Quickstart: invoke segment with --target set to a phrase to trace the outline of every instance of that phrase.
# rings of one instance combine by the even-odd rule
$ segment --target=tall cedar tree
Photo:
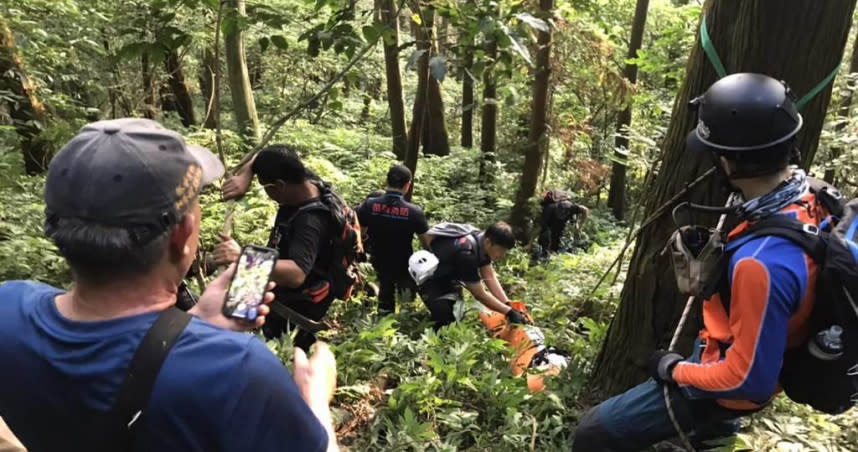
[[[228,78],[235,118],[240,134],[250,141],[255,142],[259,137],[259,123],[245,55],[244,34],[238,25],[238,20],[231,20],[231,24],[224,36],[225,50],[227,65]],[[245,0],[227,0],[227,18],[231,15],[235,18],[246,16]]]
[[[483,74],[483,98],[481,120],[481,157],[479,169],[479,180],[483,182],[491,182],[492,176],[488,170],[488,164],[495,162],[496,142],[497,107],[497,89],[496,78],[493,70],[497,56],[497,39],[492,35],[485,44],[485,56],[488,62]]]
[[[445,156],[450,154],[449,136],[446,129],[445,118],[445,113],[440,83],[436,78],[430,75],[427,81],[427,87],[428,97],[426,107],[427,111],[423,123],[423,154]],[[422,27],[426,30],[429,43],[428,58],[438,55],[438,47],[434,44],[436,36],[434,24],[435,20],[435,8],[424,8],[424,18],[425,22]]]
[[[544,151],[548,150],[547,115],[549,110],[551,65],[550,57],[552,41],[552,29],[548,27],[548,31],[538,31],[537,42],[538,48],[533,89],[530,126],[527,146],[525,150],[525,163],[520,185],[517,191],[514,205],[511,214],[510,221],[523,239],[527,237],[526,222],[529,211],[529,200],[535,193]],[[545,19],[549,19],[553,15],[554,0],[540,0],[540,16]]]
[[[416,68],[417,85],[412,110],[412,120],[409,131],[407,152],[405,162],[406,166],[416,175],[417,164],[421,139],[421,131],[425,126],[427,113],[426,106],[428,99],[428,79],[430,78],[429,69],[430,32],[424,24],[419,25],[411,21],[411,27],[416,43],[416,51],[422,52],[417,59]],[[433,10],[427,8],[421,15],[420,8],[416,3],[412,7],[413,12],[420,18]]]
[[[392,137],[392,150],[398,159],[405,159],[408,147],[408,139],[405,118],[405,110],[399,61],[399,32],[398,9],[393,0],[376,0],[377,20],[387,26],[390,32],[384,36],[383,44],[387,90],[387,97],[390,114]]]
[[[618,219],[623,219],[625,213],[626,179],[626,166],[625,162],[628,154],[629,142],[627,135],[627,129],[631,123],[632,115],[632,100],[629,99],[627,105],[619,114],[616,131],[615,146],[616,150],[615,159],[613,163],[608,202],[614,216]],[[649,0],[638,0],[635,11],[631,33],[628,55],[629,59],[637,58],[637,52],[641,46],[648,10]],[[624,72],[624,76],[633,86],[637,81],[638,65],[627,61]]]
[[[726,1],[708,0],[703,7],[712,41],[729,72],[760,72],[786,81],[799,96],[808,92],[840,64],[849,31],[855,0],[784,0],[776,2],[765,0]],[[660,253],[675,227],[669,215],[663,215],[644,230],[637,241],[618,310],[611,324],[592,377],[594,384],[612,395],[640,382],[646,377],[646,362],[652,351],[669,343],[686,298],[678,292],[668,256]],[[663,145],[663,164],[644,204],[647,217],[690,181],[710,168],[713,162],[709,155],[693,155],[685,152],[686,134],[695,127],[696,118],[688,109],[688,101],[706,90],[718,77],[697,41],[688,60],[685,79],[677,94],[669,127]],[[798,142],[806,164],[813,160],[832,87],[828,86],[801,110],[805,120]],[[710,178],[707,183],[691,191],[685,199],[699,204],[723,205],[727,197],[726,181]],[[680,350],[687,354],[700,322],[693,319],[686,327]],[[694,218],[699,224],[714,223],[714,218]]]
[[[8,102],[7,107],[16,131],[21,138],[21,148],[24,161],[25,170],[29,175],[44,172],[52,156],[48,141],[40,139],[41,131],[45,123],[46,116],[45,107],[36,96],[35,89],[27,74],[24,64],[17,51],[13,34],[2,15],[0,15],[0,91],[10,92],[17,98],[13,101]]]

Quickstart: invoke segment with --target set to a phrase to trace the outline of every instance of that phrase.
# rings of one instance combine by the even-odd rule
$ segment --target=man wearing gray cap
[[[33,281],[12,281],[0,285],[0,360],[4,363],[0,388],[0,414],[28,450],[279,451],[320,451],[337,449],[328,406],[335,384],[335,358],[323,344],[309,361],[304,353],[296,350],[294,378],[259,339],[239,332],[263,324],[269,307],[261,306],[255,325],[226,319],[220,310],[234,266],[211,283],[188,315],[174,308],[177,288],[196,255],[201,213],[198,196],[202,188],[222,176],[224,167],[207,149],[187,145],[180,135],[145,119],[121,119],[87,124],[51,162],[45,186],[46,219],[44,228],[72,269],[75,283],[68,292]]]

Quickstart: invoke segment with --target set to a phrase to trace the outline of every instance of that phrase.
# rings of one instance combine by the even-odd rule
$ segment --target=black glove
[[[527,319],[524,314],[517,310],[512,307],[506,314],[507,321],[511,323],[522,324],[526,324],[531,323]]]
[[[685,359],[683,356],[675,352],[662,350],[656,350],[650,357],[648,363],[650,374],[658,383],[673,383],[674,381],[672,375],[673,368],[681,361]]]

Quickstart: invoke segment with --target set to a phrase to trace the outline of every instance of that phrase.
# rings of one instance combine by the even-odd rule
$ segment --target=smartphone
[[[257,318],[257,308],[262,304],[265,293],[279,255],[278,251],[273,249],[249,245],[243,248],[238,261],[236,270],[232,277],[223,307],[223,312],[225,316],[244,320],[252,322]]]

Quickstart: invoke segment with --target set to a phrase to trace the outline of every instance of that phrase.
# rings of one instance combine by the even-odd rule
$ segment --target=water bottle
[[[832,325],[831,327],[818,333],[808,344],[808,348],[811,354],[817,358],[823,360],[837,360],[843,353],[843,344],[841,336],[843,332],[842,326],[837,325]]]

